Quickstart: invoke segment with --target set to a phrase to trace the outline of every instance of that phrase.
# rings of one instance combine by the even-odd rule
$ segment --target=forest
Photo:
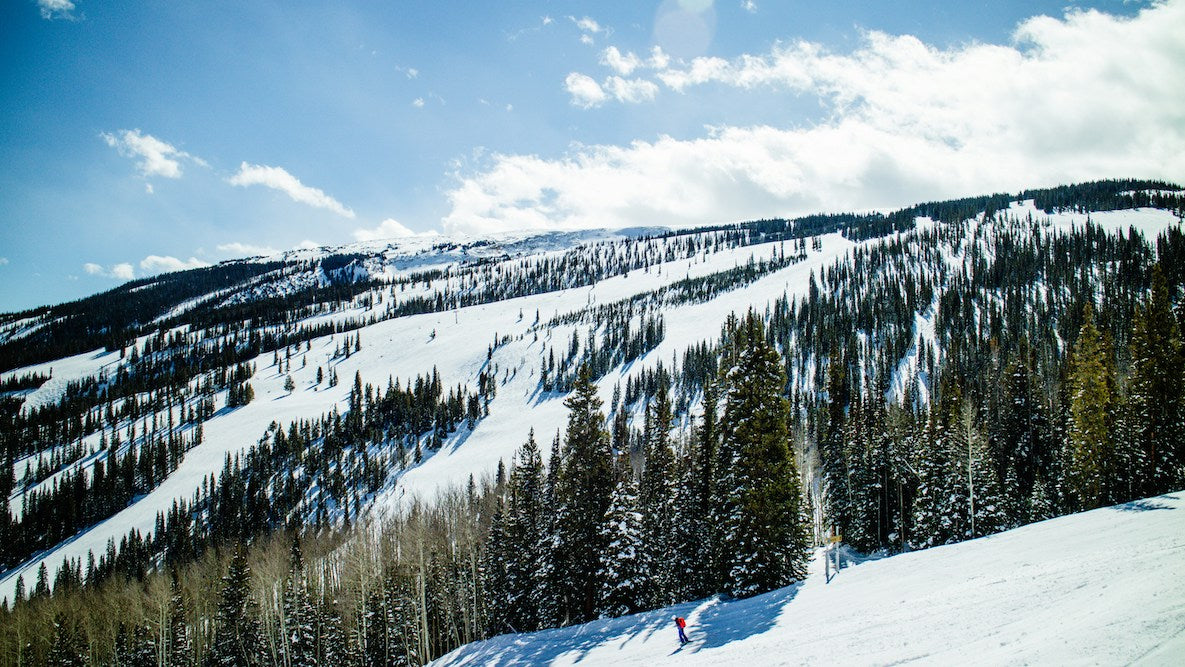
[[[1041,216],[1013,216],[1008,205],[1023,197],[1044,211],[1100,211],[1152,205],[1182,211],[1176,185],[1110,181],[922,205],[889,216],[816,216],[795,221],[766,220],[702,233],[633,241],[634,256],[600,245],[534,266],[524,260],[512,281],[498,264],[474,265],[469,289],[456,277],[423,307],[441,309],[588,282],[649,266],[664,256],[693,256],[712,244],[782,243],[771,257],[610,304],[594,304],[563,319],[534,326],[579,325],[588,332],[543,348],[539,389],[567,406],[567,424],[540,444],[533,432],[497,471],[434,499],[409,500],[401,512],[368,518],[364,507],[379,489],[458,430],[473,429],[487,415],[498,385],[499,368],[485,367],[475,387],[444,387],[435,371],[377,388],[354,378],[347,410],[270,428],[241,459],[229,459],[194,498],[160,514],[152,534],[132,533],[102,554],[38,571],[0,611],[0,664],[237,665],[419,665],[469,641],[632,613],[714,595],[749,597],[801,579],[812,548],[833,534],[860,552],[898,553],[971,539],[1052,517],[1185,488],[1185,235],[1175,225],[1156,238],[1110,232],[1092,223],[1055,233]],[[155,336],[129,353],[120,375],[73,387],[60,402],[29,412],[6,410],[1,425],[7,462],[41,451],[23,477],[0,478],[0,498],[55,476],[49,492],[21,493],[22,511],[0,513],[3,564],[9,566],[125,506],[164,477],[200,438],[214,395],[225,394],[230,409],[251,399],[252,359],[269,350],[277,372],[301,359],[309,338],[289,337],[276,314],[255,328],[208,321],[205,335]],[[730,317],[716,339],[647,365],[603,397],[594,384],[613,369],[645,357],[665,336],[663,308],[711,300],[801,260],[814,234],[838,230],[851,238],[877,238],[811,278],[805,296],[788,296]],[[57,472],[92,453],[78,443],[98,430],[109,453],[90,475]],[[361,334],[334,328],[342,356],[361,350]],[[47,375],[12,379],[9,393],[39,386]],[[919,215],[936,223],[901,233]],[[383,318],[401,312],[388,298]],[[362,290],[348,298],[380,302]]]

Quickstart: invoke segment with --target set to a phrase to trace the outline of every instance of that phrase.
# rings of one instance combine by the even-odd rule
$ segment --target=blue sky
[[[476,234],[522,228],[691,224],[810,212],[894,207],[922,200],[1096,178],[1129,176],[1185,179],[1185,0],[1166,2],[773,2],[769,0],[669,0],[663,3],[473,2],[95,2],[88,0],[13,0],[0,10],[0,312],[79,298],[136,277],[308,244],[336,244],[416,233]]]

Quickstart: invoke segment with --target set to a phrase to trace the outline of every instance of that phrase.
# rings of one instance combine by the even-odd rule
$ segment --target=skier
[[[677,626],[680,644],[681,645],[688,643],[689,641],[685,633],[686,622],[684,618],[677,616],[674,619]]]

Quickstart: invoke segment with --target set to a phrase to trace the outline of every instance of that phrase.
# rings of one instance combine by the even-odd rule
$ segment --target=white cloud
[[[216,247],[218,251],[224,253],[237,257],[264,256],[278,254],[279,250],[266,246],[260,246],[238,242],[232,242],[221,244]]]
[[[154,188],[152,184],[146,182],[145,185],[145,190],[147,194],[154,194]]]
[[[108,278],[124,280],[131,280],[134,276],[134,267],[129,263],[119,263],[106,268],[98,264],[88,262],[83,265],[84,271],[88,274]]]
[[[543,26],[551,25],[555,20],[550,16],[544,15],[541,20]]]
[[[412,105],[417,108],[423,108],[425,104],[425,100],[421,97],[417,97],[412,101]]]
[[[601,32],[603,29],[598,22],[587,16],[577,19],[574,17],[569,17],[576,25],[583,32],[596,34]]]
[[[8,265],[11,261],[6,257],[0,257],[0,266]]]
[[[141,174],[146,177],[157,176],[175,179],[182,176],[181,160],[185,159],[201,166],[208,166],[204,160],[178,149],[170,144],[150,135],[144,134],[138,129],[120,130],[114,134],[105,132],[99,135],[108,145],[117,149],[121,155],[138,160],[136,165]]]
[[[69,0],[38,0],[38,5],[40,9],[40,14],[43,19],[50,20],[59,19],[76,20],[74,13],[76,8],[75,4]]]
[[[572,72],[565,78],[565,88],[570,95],[572,104],[586,109],[598,106],[604,103],[607,97],[606,93],[596,81],[590,77],[580,73]]]
[[[372,229],[358,229],[353,232],[353,237],[358,241],[370,241],[418,236],[432,236],[436,232],[428,232],[418,234],[396,220],[388,218],[384,220],[376,227]]]
[[[600,106],[611,98],[621,102],[636,103],[651,101],[656,97],[659,87],[651,81],[639,78],[627,79],[614,75],[608,77],[601,83],[582,73],[572,72],[565,78],[565,88],[571,97],[571,104],[587,109]]]
[[[281,191],[297,202],[328,210],[347,218],[355,218],[354,212],[319,189],[303,185],[298,179],[281,167],[254,165],[242,162],[238,173],[227,180],[230,184],[242,187],[253,185],[261,185]]]
[[[190,256],[189,260],[183,260],[170,256],[165,256],[149,255],[139,262],[140,268],[150,275],[168,272],[178,271],[209,266],[209,263]]]
[[[695,139],[662,138],[625,145],[577,145],[559,157],[500,154],[490,156],[469,173],[457,173],[457,184],[448,194],[452,211],[442,220],[446,231],[476,232],[524,228],[718,222],[763,216],[902,206],[918,201],[1109,177],[1151,177],[1185,181],[1185,105],[1180,104],[1185,75],[1185,0],[1154,4],[1128,19],[1091,11],[1071,11],[1062,18],[1037,17],[1020,24],[1010,45],[972,44],[945,49],[923,43],[915,37],[868,33],[858,49],[836,54],[808,41],[779,46],[767,54],[734,59],[700,58],[663,69],[655,76],[670,89],[690,93],[705,83],[748,89],[758,94],[816,96],[824,106],[825,120],[807,127],[790,120],[748,127],[718,127]],[[636,84],[617,87],[574,72],[564,80],[574,105],[592,107],[611,99],[644,101],[649,94]]]
[[[604,90],[618,101],[630,103],[638,103],[652,101],[658,93],[658,86],[649,80],[641,79],[626,79],[616,76],[610,76],[605,81],[603,85]]]
[[[581,43],[592,46],[595,42],[594,35],[603,34],[607,36],[612,32],[601,25],[595,20],[587,16],[579,18],[572,16],[568,16],[569,20],[573,22],[581,33],[580,38]]]
[[[636,69],[642,66],[641,59],[632,52],[628,52],[623,54],[614,46],[610,46],[602,52],[601,62],[607,65],[611,68],[618,74],[624,76],[628,76]]]
[[[756,13],[758,8],[756,2],[753,0],[742,0],[741,5],[742,9],[750,13]]]

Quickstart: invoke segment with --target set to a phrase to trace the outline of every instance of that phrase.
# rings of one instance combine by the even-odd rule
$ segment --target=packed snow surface
[[[1185,492],[1180,492],[1042,522],[972,541],[850,565],[826,582],[822,559],[816,558],[806,582],[746,600],[730,601],[714,598],[641,614],[530,634],[506,635],[462,647],[432,663],[440,666],[483,665],[712,665],[716,667],[803,664],[1103,664],[1179,665],[1185,662]],[[686,617],[691,644],[679,647],[673,617]]]

